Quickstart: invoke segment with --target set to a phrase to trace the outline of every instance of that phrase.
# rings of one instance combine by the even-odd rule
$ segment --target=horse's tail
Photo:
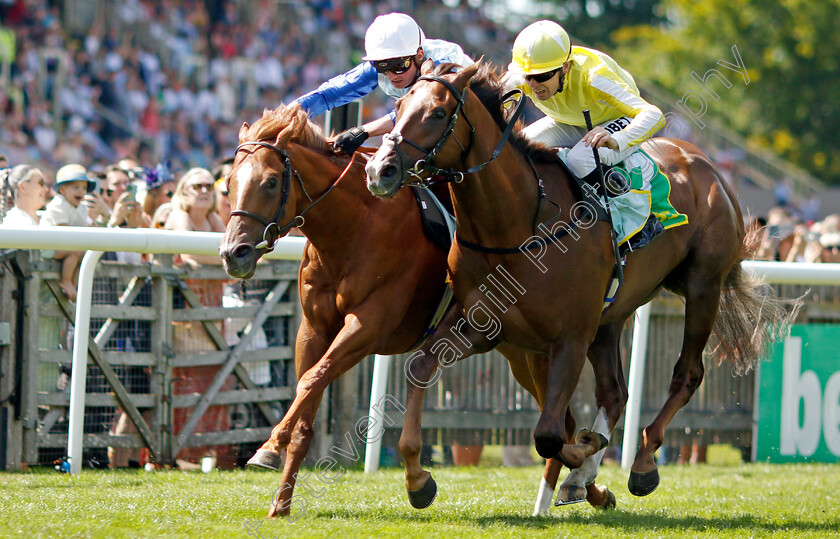
[[[751,257],[754,246],[758,244],[754,235],[763,233],[761,228],[748,231],[743,243],[739,260],[725,279],[721,294],[719,314],[712,330],[717,338],[717,345],[710,354],[720,362],[729,361],[737,374],[744,374],[756,365],[758,361],[768,356],[770,346],[786,337],[794,320],[803,304],[802,298],[790,299],[780,298],[772,286],[760,278],[748,272],[742,267],[741,262]]]

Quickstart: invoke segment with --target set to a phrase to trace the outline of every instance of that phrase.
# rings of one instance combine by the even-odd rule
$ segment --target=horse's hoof
[[[598,438],[599,447],[596,452],[609,446],[609,439],[602,434],[585,428],[581,429],[576,437],[576,443],[582,443],[589,444],[592,437]]]
[[[282,465],[282,459],[280,455],[268,450],[260,449],[248,460],[247,465],[260,467],[275,470],[280,470]]]
[[[425,484],[419,489],[412,491],[408,491],[409,500],[412,506],[417,509],[423,509],[431,505],[435,500],[437,493],[437,486],[431,474]]]
[[[607,488],[607,496],[606,500],[603,505],[597,506],[600,509],[606,510],[615,509],[616,505],[616,498],[614,494]]]
[[[555,506],[559,506],[580,503],[586,501],[587,497],[587,492],[586,487],[574,485],[561,485],[556,498]]]
[[[535,437],[535,448],[540,456],[546,459],[557,458],[562,461],[561,452],[565,444],[562,439],[546,436],[539,438]]]
[[[652,470],[651,472],[639,473],[631,471],[629,475],[628,484],[629,491],[634,495],[639,497],[648,495],[656,489],[660,481],[660,477],[657,469]]]

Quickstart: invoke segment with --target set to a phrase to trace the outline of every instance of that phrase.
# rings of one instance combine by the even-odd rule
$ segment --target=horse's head
[[[262,118],[250,126],[245,122],[239,133],[239,141],[232,169],[226,179],[230,196],[231,216],[219,251],[225,268],[230,277],[246,279],[253,275],[257,261],[261,255],[269,251],[277,239],[299,224],[295,217],[297,209],[295,190],[302,181],[288,154],[289,143],[293,138],[300,139],[302,129],[313,129],[308,124],[305,113],[296,106],[281,107],[273,111],[266,110]]]
[[[456,73],[452,73],[453,64],[443,64],[435,68],[427,61],[421,72],[421,76],[408,93],[396,102],[397,120],[393,131],[383,137],[383,144],[366,166],[368,190],[377,197],[392,198],[403,185],[412,183],[412,178],[420,180],[420,174],[428,174],[429,169],[450,169],[465,158],[472,144],[472,124],[458,120],[464,104],[465,89],[479,68],[478,62]]]

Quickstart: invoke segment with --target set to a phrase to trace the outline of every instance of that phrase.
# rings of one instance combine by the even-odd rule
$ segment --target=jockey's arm
[[[614,146],[608,141],[612,139],[617,147],[612,148],[622,151],[631,146],[637,145],[649,138],[665,125],[665,117],[659,108],[647,102],[624,87],[611,80],[597,76],[592,79],[593,94],[606,101],[623,116],[631,118],[630,124],[616,133],[609,134],[604,130],[594,129],[583,138],[589,143],[603,141],[601,145]]]
[[[332,78],[320,85],[317,89],[298,98],[296,102],[313,117],[361,98],[376,89],[378,85],[378,78],[375,68],[368,62],[364,62],[347,72]]]
[[[388,133],[394,128],[394,122],[390,114],[362,125],[362,129],[370,136],[376,136]]]

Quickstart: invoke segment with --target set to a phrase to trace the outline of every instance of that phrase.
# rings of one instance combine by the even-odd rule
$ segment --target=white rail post
[[[638,441],[640,413],[643,384],[643,378],[645,369],[650,313],[650,302],[636,309],[629,374],[628,400],[625,413],[624,435],[622,449],[621,464],[623,468],[628,469],[632,466],[634,459]]]
[[[71,390],[69,412],[68,454],[71,474],[79,474],[82,468],[86,382],[91,303],[94,272],[98,261],[103,254],[103,251],[88,251],[83,257],[79,272],[79,276],[72,357]]]
[[[376,355],[374,359],[369,411],[369,419],[365,455],[365,473],[372,473],[378,471],[381,446],[381,441],[384,434],[384,402],[380,410],[376,405],[381,402],[386,393],[391,356]]]

